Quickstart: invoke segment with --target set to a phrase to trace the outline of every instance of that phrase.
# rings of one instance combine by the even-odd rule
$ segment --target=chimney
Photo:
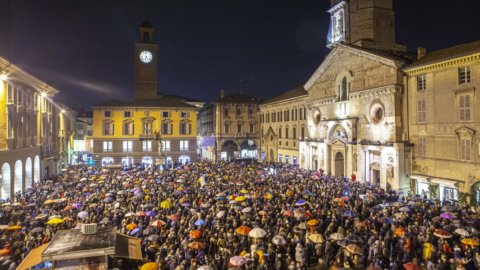
[[[224,98],[225,93],[224,89],[221,89],[220,92],[220,98]]]
[[[426,56],[426,48],[422,47],[418,47],[417,50],[417,59],[420,59]]]

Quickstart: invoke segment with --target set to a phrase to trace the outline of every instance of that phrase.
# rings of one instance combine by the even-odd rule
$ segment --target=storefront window
[[[443,189],[441,201],[454,201],[458,200],[458,193],[457,189],[448,187],[443,187]]]
[[[425,197],[428,198],[429,198],[429,187],[428,183],[422,182],[417,182],[417,194],[421,195],[423,199]]]

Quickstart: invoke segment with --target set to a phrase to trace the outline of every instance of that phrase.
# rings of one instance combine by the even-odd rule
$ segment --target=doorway
[[[335,155],[335,176],[344,176],[344,156],[341,152],[337,152]]]
[[[377,186],[380,185],[380,170],[374,169],[372,169],[372,177],[371,182],[372,184]]]

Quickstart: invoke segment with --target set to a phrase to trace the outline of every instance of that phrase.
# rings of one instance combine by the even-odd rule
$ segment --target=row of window
[[[122,144],[122,151],[125,152],[133,152],[133,141],[129,140],[127,141],[123,141]],[[142,141],[142,152],[151,152],[152,150],[152,141]],[[103,144],[103,152],[113,152],[113,141],[104,141]],[[159,147],[160,145],[162,151],[171,151],[171,141],[167,140],[163,140],[160,144]],[[188,151],[189,149],[189,141],[187,140],[180,140],[179,143],[179,147],[180,151]]]
[[[300,108],[298,109],[286,110],[282,112],[275,112],[262,114],[260,115],[260,119],[261,123],[277,122],[290,121],[305,120],[306,118],[306,108]]]
[[[133,117],[134,112],[132,111],[123,111],[123,117],[125,118],[129,118]],[[163,111],[162,113],[162,117],[164,118],[168,118],[172,117],[172,112],[168,111]],[[189,118],[190,116],[190,112],[179,112],[180,119],[181,118]],[[112,111],[103,111],[103,114],[105,118],[109,118],[113,115]],[[149,114],[149,112],[144,112],[144,113],[147,117]]]
[[[464,84],[471,83],[471,71],[469,66],[465,66],[467,67],[462,67],[458,68],[458,84],[460,85]],[[426,90],[427,86],[426,74],[421,74],[417,76],[416,75],[417,87],[417,91],[419,91]]]
[[[285,155],[285,164],[290,164],[290,157],[289,155]],[[283,163],[283,158],[282,154],[279,154],[278,157],[278,161],[279,163]],[[295,156],[293,156],[292,164],[295,165],[297,164],[297,157]]]
[[[142,135],[154,135],[153,126],[153,121],[144,121],[142,124]],[[133,135],[135,130],[134,122],[129,121],[123,123],[122,134],[125,135]],[[178,125],[179,130],[179,134],[184,135],[188,135],[192,134],[191,124],[187,122],[183,122]],[[169,122],[161,123],[161,134],[167,135],[171,135],[173,131],[173,123]],[[103,126],[103,135],[114,135],[114,122],[105,122]]]
[[[472,149],[471,139],[463,138],[461,139],[460,140],[460,160],[463,161],[472,161],[471,147]],[[417,156],[420,157],[426,157],[427,155],[427,141],[426,137],[420,137],[418,141],[418,145],[416,146],[417,150]]]
[[[458,120],[461,122],[467,122],[472,120],[472,112],[471,99],[471,95],[468,94],[458,95]],[[424,100],[418,100],[417,103],[417,123],[423,123],[427,122],[427,108],[426,101]]]
[[[231,111],[228,109],[224,109],[224,117],[228,117]],[[237,110],[236,108],[236,115],[239,116],[242,114],[242,109],[238,108]],[[253,115],[254,113],[254,109],[249,107],[248,112],[249,115]]]
[[[225,123],[224,126],[224,133],[231,133],[231,124]],[[237,124],[237,133],[241,133],[244,132],[243,125],[241,124]],[[255,131],[255,125],[253,124],[249,124],[249,127],[248,132],[250,133],[254,133]]]

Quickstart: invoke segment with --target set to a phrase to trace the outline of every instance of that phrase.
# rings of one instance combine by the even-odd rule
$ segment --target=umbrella
[[[344,212],[343,215],[345,217],[349,217],[351,218],[355,216],[355,215],[354,211],[350,210],[348,210]]]
[[[302,206],[306,204],[307,202],[304,200],[297,200],[299,201],[295,202],[295,205],[298,206]]]
[[[241,266],[245,264],[246,263],[246,259],[244,257],[240,256],[235,256],[231,258],[230,257],[229,263],[233,266]]]
[[[461,240],[461,243],[466,245],[473,246],[479,246],[479,242],[477,240],[470,238],[465,238]]]
[[[244,200],[247,199],[243,196],[239,196],[235,198],[235,201],[240,202],[246,201]]]
[[[35,216],[35,220],[40,220],[45,218],[48,216],[45,214],[42,214],[38,215],[36,218]]]
[[[284,212],[283,210],[283,215],[287,217],[292,217],[294,214],[292,210],[285,210]]]
[[[55,200],[54,200],[49,199],[45,201],[44,204],[46,205],[50,204],[55,203]]]
[[[179,221],[180,219],[180,215],[178,214],[173,214],[169,216],[169,219],[172,221]]]
[[[346,250],[351,253],[354,254],[358,255],[362,255],[362,249],[358,246],[354,244],[350,244],[346,246]]]
[[[287,243],[284,237],[280,235],[276,235],[278,236],[273,237],[272,242],[276,245],[285,245]]]
[[[382,217],[377,220],[380,222],[386,224],[391,224],[392,222],[390,218],[384,217]]]
[[[308,239],[314,243],[323,243],[325,241],[322,235],[320,234],[312,234],[308,236]]]
[[[150,222],[150,226],[158,227],[162,226],[166,224],[164,221],[160,220],[157,220],[153,221],[151,224]]]
[[[268,193],[263,197],[268,200],[269,200],[273,198],[273,195],[269,193]]]
[[[452,219],[456,216],[452,213],[448,212],[445,212],[441,214],[440,217],[444,219]]]
[[[205,224],[205,220],[201,219],[198,219],[194,224],[194,225],[199,226],[201,226]]]
[[[40,233],[44,231],[46,229],[42,227],[37,227],[31,230],[32,233]]]
[[[164,209],[168,209],[172,207],[172,203],[168,200],[166,200],[160,203],[160,207]]]
[[[398,209],[399,211],[404,212],[408,212],[412,210],[408,207],[402,207]]]
[[[395,229],[394,234],[398,237],[402,237],[405,232],[405,229],[402,227],[398,227],[400,228]]]
[[[211,204],[209,203],[202,203],[201,206],[203,208],[207,208],[211,207]]]
[[[399,207],[403,206],[403,203],[401,202],[397,202],[399,201],[392,203],[391,206],[395,207]]]
[[[137,211],[135,215],[141,217],[142,217],[146,216],[146,212],[142,211],[138,211],[138,213]]]
[[[239,191],[243,194],[248,194],[248,191],[246,189],[242,189]]]
[[[216,215],[217,218],[220,218],[224,216],[226,212],[224,211],[219,211]]]
[[[140,269],[141,270],[158,270],[159,268],[159,264],[154,262],[150,262],[143,264]]]
[[[214,270],[214,268],[210,266],[204,265],[205,266],[201,266],[196,270]]]
[[[188,244],[189,249],[190,248],[199,250],[204,248],[205,247],[203,243],[195,241],[196,242],[192,242]]]
[[[154,242],[156,242],[160,237],[161,236],[155,234],[153,235],[149,235],[147,238],[147,240]]]
[[[452,236],[453,235],[449,232],[442,229],[436,229],[434,233],[435,236],[442,238],[451,238]]]
[[[360,244],[364,241],[358,236],[353,234],[351,234],[346,237],[345,236],[345,241],[349,244]]]
[[[261,228],[255,228],[251,230],[248,234],[250,237],[255,238],[262,238],[267,234],[266,231]]]
[[[251,228],[247,226],[241,226],[237,228],[236,227],[235,231],[237,234],[244,235],[249,235],[249,233],[251,230]]]
[[[304,222],[300,223],[297,227],[300,229],[305,230],[307,229],[307,224]]]
[[[267,216],[268,215],[267,211],[263,210],[259,211],[259,214],[262,216]]]
[[[57,218],[53,218],[46,222],[46,224],[50,225],[54,225],[63,223],[64,221],[63,219]]]
[[[344,236],[340,233],[336,232],[338,233],[332,233],[329,238],[330,240],[339,241],[344,239]]]
[[[202,234],[201,231],[197,230],[192,230],[191,232],[190,230],[189,236],[190,238],[195,239],[200,238]]]
[[[127,230],[131,231],[136,228],[137,228],[137,224],[133,223],[129,223],[131,224],[126,225]]]
[[[82,211],[78,213],[77,216],[82,219],[86,219],[84,218],[88,217],[88,212],[84,211]]]
[[[247,213],[251,212],[252,208],[251,207],[247,207],[243,209],[242,210],[243,213]]]
[[[418,265],[411,262],[410,262],[403,264],[404,269],[407,270],[420,270],[420,267]]]
[[[131,229],[130,235],[134,235],[136,233],[140,231],[140,227],[138,227],[134,228],[132,231]]]
[[[22,227],[18,225],[12,225],[8,227],[7,230],[18,230],[22,229]]]
[[[133,212],[129,212],[125,214],[125,217],[130,217],[135,215],[135,213]]]
[[[319,222],[317,219],[311,219],[307,221],[307,224],[311,226],[317,225]]]
[[[68,221],[73,221],[75,220],[71,217],[64,217],[63,220]]]
[[[467,230],[460,228],[457,229],[453,232],[463,237],[469,237],[470,235],[470,234]]]
[[[183,205],[181,206],[188,207],[192,206],[193,205],[189,202],[185,202],[181,204]]]

